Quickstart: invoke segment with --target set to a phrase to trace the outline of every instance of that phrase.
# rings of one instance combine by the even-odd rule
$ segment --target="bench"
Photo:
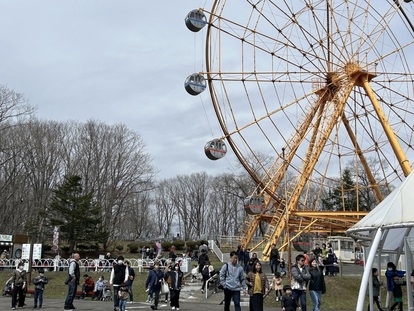
[[[78,299],[80,299],[81,295],[82,297],[82,292],[81,290],[77,290],[76,293],[75,297]],[[87,295],[84,295],[85,299],[87,297],[93,297],[94,293],[93,291],[90,291],[85,294]]]
[[[35,291],[35,289],[31,288],[29,289],[27,289],[26,295],[30,295],[33,296]],[[79,300],[82,295],[82,291],[81,290],[77,290],[76,293],[75,297]],[[94,293],[93,291],[89,291],[85,296],[86,297],[93,297]]]
[[[33,288],[28,289],[30,288],[28,288],[26,292],[26,296],[29,295],[33,296],[34,295],[35,289]]]

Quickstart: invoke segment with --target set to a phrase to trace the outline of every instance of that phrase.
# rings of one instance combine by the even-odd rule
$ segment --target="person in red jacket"
[[[87,274],[84,274],[83,276],[84,280],[82,284],[82,292],[81,299],[84,299],[85,295],[90,291],[93,291],[95,286],[95,284],[93,278]]]

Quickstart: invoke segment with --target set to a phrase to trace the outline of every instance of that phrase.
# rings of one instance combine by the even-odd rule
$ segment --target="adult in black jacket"
[[[276,244],[272,244],[270,255],[270,262],[269,262],[271,270],[272,276],[276,271],[277,273],[277,268],[279,264],[279,261],[280,257],[278,247],[277,249]]]
[[[323,273],[322,272],[319,268],[319,263],[317,259],[313,258],[310,263],[310,268],[309,272],[311,277],[310,276],[309,285],[309,292],[312,303],[314,308],[312,309],[315,311],[320,311],[321,300],[322,296],[326,291],[326,287]]]
[[[115,263],[111,272],[110,280],[110,284],[113,285],[114,293],[114,311],[118,311],[119,309],[119,301],[118,290],[122,283],[127,283],[129,276],[128,266],[124,264],[124,257],[122,256],[118,256],[116,264]]]
[[[198,265],[199,273],[202,273],[202,271],[207,261],[209,261],[209,258],[205,249],[201,249],[201,255],[199,257],[198,261],[199,267]]]

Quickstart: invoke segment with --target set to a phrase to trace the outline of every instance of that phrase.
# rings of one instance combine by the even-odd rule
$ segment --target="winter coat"
[[[246,279],[246,283],[248,287],[248,294],[253,297],[255,284],[256,277],[256,273],[250,272],[247,275]],[[267,277],[265,273],[259,273],[260,277],[261,285],[261,293],[264,294],[269,290],[269,285]]]
[[[326,286],[323,273],[322,272],[322,271],[317,268],[311,268],[309,271],[310,275],[309,288],[310,291],[320,291],[323,293],[327,292],[326,291]]]
[[[291,286],[292,290],[306,290],[307,284],[311,277],[310,273],[306,267],[299,268],[296,264],[292,266],[292,275]]]

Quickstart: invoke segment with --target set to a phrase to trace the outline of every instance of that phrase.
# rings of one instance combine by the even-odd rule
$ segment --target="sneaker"
[[[170,308],[173,310],[175,310],[175,307]]]
[[[176,310],[179,310],[179,308],[176,308]]]
[[[168,303],[168,300],[165,300],[165,303]]]
[[[204,294],[204,290],[202,289],[201,288],[201,293]]]
[[[17,308],[13,307],[12,306],[12,310],[15,310]]]

